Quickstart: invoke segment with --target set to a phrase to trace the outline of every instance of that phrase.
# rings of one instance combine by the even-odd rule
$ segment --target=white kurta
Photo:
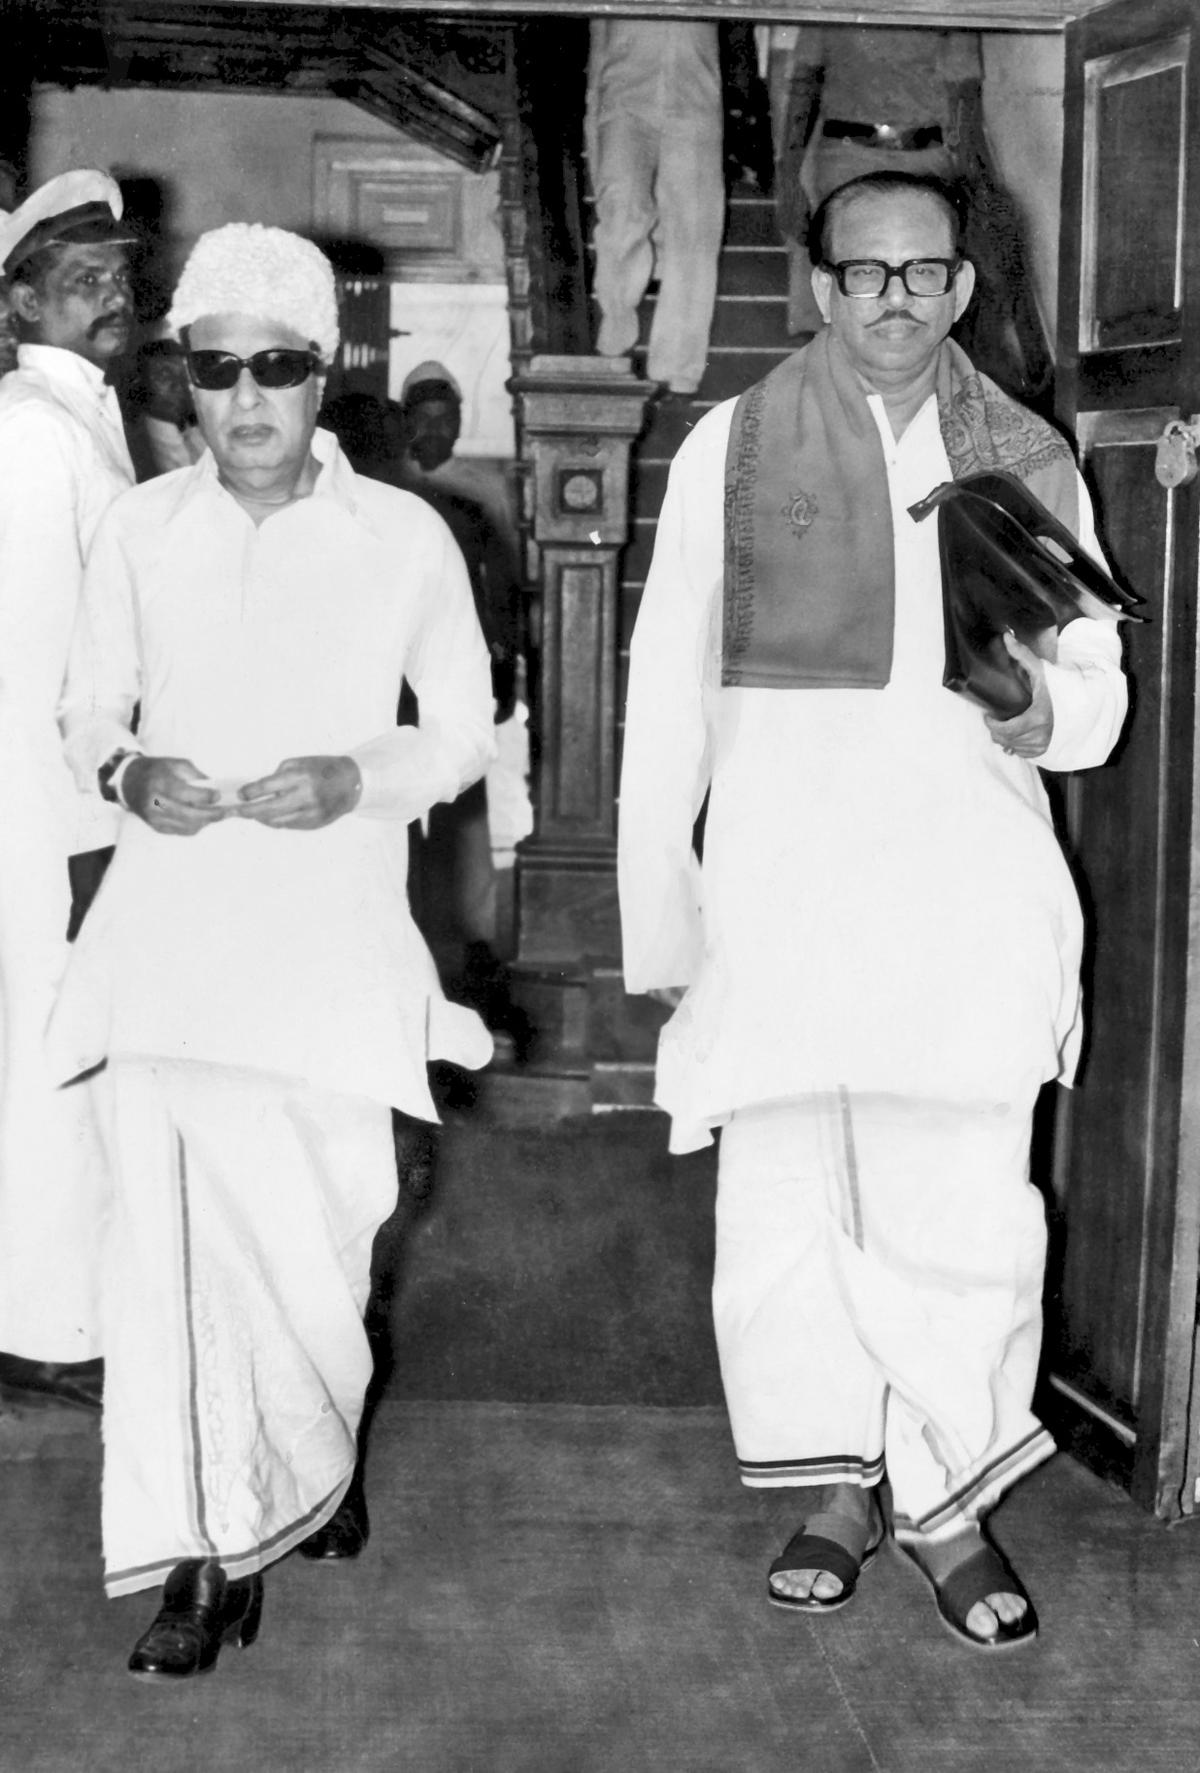
[[[55,1090],[47,1072],[42,1039],[67,956],[66,932],[70,906],[67,857],[114,841],[115,813],[95,792],[79,793],[64,762],[56,717],[82,578],[84,556],[103,511],[134,479],[115,395],[100,371],[70,350],[23,344],[17,369],[0,382],[0,858],[0,1348],[37,1359],[80,1360],[98,1352],[94,1297],[97,1247],[106,1189],[87,1085]]]
[[[396,1199],[389,1104],[435,1119],[425,1067],[436,1056],[480,1066],[492,1040],[474,1013],[447,1003],[407,905],[407,823],[478,778],[494,751],[490,665],[462,558],[445,523],[419,498],[355,476],[329,434],[315,437],[320,472],[313,494],[255,524],[219,482],[212,457],[143,485],[118,502],[102,524],[91,553],[63,708],[68,753],[81,783],[120,745],[190,761],[217,783],[246,783],[291,757],[352,753],[364,780],[356,810],[317,831],[274,830],[234,816],[189,838],[162,835],[132,816],[71,958],[50,1036],[62,1071],[107,1058],[101,1089],[115,1203],[103,1263],[106,1379],[103,1533],[109,1593],[155,1586],[180,1558],[218,1556],[236,1577],[281,1557],[330,1517],[351,1478],[370,1355],[363,1325],[372,1237]],[[419,698],[420,726],[395,724],[402,678]]]
[[[724,462],[733,401],[714,409],[686,440],[673,466],[632,648],[620,806],[620,880],[626,988],[689,987],[660,1041],[656,1100],[673,1116],[672,1149],[693,1149],[738,1108],[842,1088],[959,1104],[1027,1101],[1045,1078],[1071,1076],[1079,1044],[1081,917],[1075,888],[1055,837],[1038,768],[995,744],[977,707],[940,686],[944,660],[936,522],[909,519],[906,508],[951,476],[932,397],[897,443],[876,395],[869,400],[883,439],[895,539],[895,647],[892,679],[883,690],[773,690],[720,688]],[[1103,762],[1127,711],[1116,624],[1080,618],[1065,629],[1048,673],[1055,732],[1040,767],[1065,771]],[[692,829],[706,790],[710,791],[702,872],[692,853]]]
[[[189,760],[213,780],[248,782],[292,756],[352,753],[365,783],[356,811],[319,831],[279,831],[233,817],[186,839],[158,834],[141,820],[127,819],[112,867],[76,944],[51,1027],[52,1056],[63,1076],[105,1057],[187,1059],[274,1073],[435,1118],[425,1064],[437,1056],[478,1067],[490,1057],[491,1040],[476,1015],[443,999],[432,960],[407,909],[407,822],[476,780],[494,753],[490,668],[464,565],[446,525],[422,500],[353,474],[331,435],[318,431],[313,448],[323,464],[314,493],[256,526],[218,481],[212,457],[134,489],[108,513],[90,558],[63,713],[69,759],[83,783],[119,745]],[[395,726],[400,679],[407,676],[420,701],[420,726]],[[142,711],[136,740],[129,725],[138,700]]]

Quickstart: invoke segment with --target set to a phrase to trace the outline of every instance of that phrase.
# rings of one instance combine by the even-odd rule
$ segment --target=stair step
[[[786,250],[777,229],[773,199],[759,198],[752,202],[731,203],[728,212],[724,248],[748,245],[759,245],[775,247],[782,252]]]
[[[718,402],[742,393],[808,339],[787,333],[788,254],[776,226],[774,200],[745,185],[731,191],[718,273],[718,299],[710,335],[707,365],[698,393],[693,399],[651,403],[644,432],[632,451],[629,538],[621,557],[618,615],[617,711],[623,711],[628,678],[628,647],[652,557],[658,518],[673,458],[697,421]],[[650,1101],[648,1078],[621,1069],[610,1077],[593,1075],[593,1092],[598,1098],[611,1094],[614,1107],[625,1099]],[[652,285],[640,310],[640,339],[648,340],[658,288]],[[645,375],[645,343],[632,353],[636,369]],[[636,1059],[647,1066],[651,1056],[643,1047]],[[625,1030],[621,1038],[622,1055],[630,1051]],[[622,730],[618,718],[617,741],[619,751]]]
[[[779,249],[749,247],[744,249],[735,249],[723,254],[718,269],[718,296],[757,296],[786,293],[787,283],[786,257]]]
[[[648,459],[640,453],[631,469],[630,484],[631,505],[636,510],[638,522],[643,522],[649,519],[657,519],[665,494],[670,462],[659,459]]]
[[[664,407],[654,404],[650,411],[648,424],[637,447],[637,457],[640,462],[653,459],[670,461],[701,415],[708,410],[712,403],[693,400],[685,405],[672,403]]]
[[[618,1063],[600,1062],[594,1065],[591,1076],[592,1113],[607,1112],[622,1109],[653,1109],[655,1067],[653,1062],[623,1061]]]
[[[711,354],[699,391],[702,398],[711,403],[738,396],[758,381],[789,354],[788,348],[759,349],[752,348],[718,351]]]
[[[593,1061],[593,1076],[601,1063],[608,1071],[632,1065],[640,1069],[653,1069],[660,1031],[670,1012],[665,1006],[642,994],[626,994],[623,975],[620,968],[593,968],[589,984],[587,1052]]]
[[[476,1097],[476,1111],[493,1124],[504,1127],[544,1127],[550,1122],[570,1116],[591,1113],[592,1095],[589,1072],[539,1069],[532,1066],[505,1068],[494,1066],[479,1074]]]
[[[788,283],[787,257],[780,245],[749,244],[742,246],[734,245],[723,248],[718,265],[717,298],[730,297],[751,300],[786,299]],[[640,310],[644,335],[649,313],[658,295],[659,285],[655,278],[648,285]],[[597,313],[594,295],[592,301],[593,316]]]
[[[618,619],[618,633],[627,641],[632,632],[644,585],[644,580],[633,581],[625,579],[620,588]]]
[[[622,555],[622,580],[627,583],[632,581],[644,583],[651,562],[657,518],[643,518],[637,515],[631,523],[629,540]]]
[[[777,298],[722,298],[717,304],[710,333],[710,350],[726,347],[765,347],[780,353],[780,340],[786,338],[787,303],[781,295]]]

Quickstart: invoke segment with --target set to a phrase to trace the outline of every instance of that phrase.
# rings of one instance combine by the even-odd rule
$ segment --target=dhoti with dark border
[[[287,1079],[204,1064],[147,1061],[110,1063],[100,1091],[103,1130],[113,1172],[114,1210],[103,1260],[102,1311],[106,1363],[102,1524],[107,1592],[114,1597],[158,1585],[183,1558],[218,1558],[232,1579],[253,1573],[287,1553],[332,1516],[355,1470],[357,1431],[372,1364],[363,1322],[374,1233],[394,1206],[397,1185],[389,1108],[374,1101],[324,1092]]]
[[[714,1312],[723,1379],[742,1479],[751,1486],[876,1485],[886,1471],[893,1492],[896,1534],[949,1535],[983,1514],[1012,1483],[1054,1452],[1054,1442],[1030,1411],[1039,1356],[1046,1233],[1043,1201],[1029,1181],[1031,1103],[923,1103],[845,1091],[736,1112],[721,1135]]]

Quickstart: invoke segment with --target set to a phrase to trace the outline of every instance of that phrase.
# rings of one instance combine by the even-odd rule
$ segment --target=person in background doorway
[[[982,47],[979,32],[914,26],[805,25],[768,27],[768,70],[777,154],[776,207],[780,230],[789,244],[789,332],[813,332],[823,324],[810,287],[811,266],[805,245],[809,220],[817,205],[839,186],[868,172],[891,170],[963,182],[971,190],[965,245],[977,273],[974,300],[954,334],[979,368],[1021,399],[1034,400],[1044,391],[1051,369],[1048,347],[1028,278],[1020,222],[996,175],[984,132]]]
[[[135,478],[110,372],[128,344],[132,321],[129,259],[133,234],[123,225],[121,189],[103,170],[73,170],[42,184],[0,224],[0,265],[19,338],[19,365],[0,382],[0,896],[0,1350],[0,1382],[83,1406],[99,1406],[101,1345],[96,1288],[107,1188],[87,1080],[56,1088],[46,1066],[42,1037],[75,929],[109,853],[117,820],[93,787],[78,791],[64,762],[56,716],[88,546],[104,510]]]
[[[139,482],[197,461],[205,446],[198,426],[180,342],[167,338],[154,338],[138,348],[126,427]]]
[[[646,376],[672,394],[689,395],[697,392],[706,366],[726,202],[720,45],[716,24],[693,21],[599,18],[591,20],[586,113],[586,150],[595,206],[595,292],[600,318],[595,350],[604,357],[631,353],[639,338],[638,308],[654,275],[659,284],[648,344]]]
[[[510,542],[483,504],[447,483],[442,476],[461,434],[462,408],[460,387],[443,363],[427,360],[410,372],[403,385],[399,405],[399,451],[384,474],[391,483],[416,493],[433,506],[448,524],[468,566],[477,614],[490,651],[496,724],[509,720],[516,704],[521,653],[521,594]],[[433,808],[419,845],[414,895],[419,919],[455,988],[498,1029],[512,1021],[506,970],[497,953],[497,878],[492,855],[486,784],[480,780],[454,802]]]

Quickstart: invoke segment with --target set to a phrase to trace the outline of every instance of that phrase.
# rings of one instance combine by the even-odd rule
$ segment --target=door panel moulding
[[[856,5],[839,0],[713,0],[689,0],[685,11],[688,18],[788,23],[881,25],[1061,32],[1070,21],[1084,17],[1108,0],[903,0],[858,0]],[[565,0],[439,0],[438,15],[497,16],[507,20],[529,16],[582,17],[613,15],[653,18],[678,18],[683,10],[678,0]],[[428,0],[322,0],[326,10],[395,13],[429,13]],[[193,10],[192,0],[157,0],[160,9]],[[296,0],[239,0],[240,4],[268,7],[294,5]],[[119,15],[124,9],[120,0],[110,0],[111,10]]]

